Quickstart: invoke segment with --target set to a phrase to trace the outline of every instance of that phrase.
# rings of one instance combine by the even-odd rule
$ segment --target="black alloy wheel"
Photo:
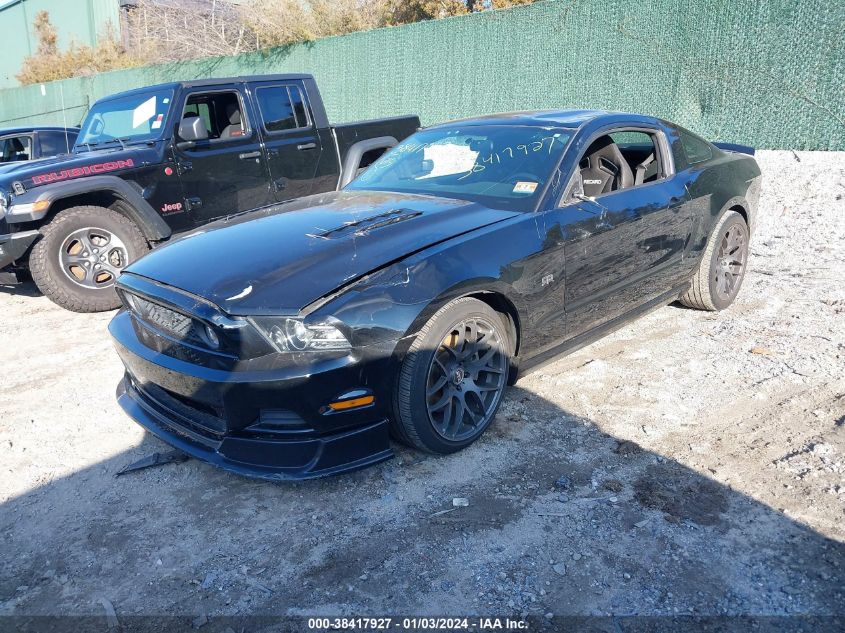
[[[513,347],[512,332],[508,327],[508,317],[497,312],[487,304],[475,298],[463,297],[441,307],[419,331],[402,362],[395,393],[392,432],[396,438],[412,446],[432,453],[447,454],[460,450],[479,438],[494,419],[508,381]]]
[[[747,257],[747,242],[745,232],[739,224],[732,224],[723,232],[717,253],[717,265],[714,272],[715,291],[718,297],[724,301],[732,300],[744,275]]]
[[[479,428],[486,427],[495,411],[507,377],[508,362],[504,352],[501,335],[492,324],[481,318],[468,318],[457,323],[443,340],[433,355],[430,363],[426,387],[426,405],[429,417],[436,431],[445,439],[452,441],[462,441],[474,435]]]

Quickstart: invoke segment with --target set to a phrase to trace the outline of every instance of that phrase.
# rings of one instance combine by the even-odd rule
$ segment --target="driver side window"
[[[233,140],[247,136],[248,126],[238,93],[233,91],[211,93],[194,93],[187,98],[181,119],[200,117],[208,133],[208,140],[212,142],[216,140]]]
[[[655,134],[639,130],[626,130],[622,129],[605,134],[595,139],[581,157],[578,167],[584,195],[588,197],[596,197],[617,191],[655,182],[665,177],[665,171]]]

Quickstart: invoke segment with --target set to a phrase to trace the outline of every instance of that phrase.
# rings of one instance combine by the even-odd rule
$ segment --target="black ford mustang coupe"
[[[390,436],[427,452],[450,454],[474,442],[492,422],[505,389],[521,371],[592,341],[653,307],[675,301],[708,311],[730,306],[742,283],[759,194],[760,172],[750,148],[712,144],[669,122],[643,116],[593,111],[507,113],[426,128],[403,141],[342,190],[248,212],[204,227],[140,259],[123,273],[117,286],[125,307],[109,325],[127,373],[118,388],[118,401],[128,414],[156,436],[198,458],[242,474],[272,479],[315,477],[366,466],[391,457]]]

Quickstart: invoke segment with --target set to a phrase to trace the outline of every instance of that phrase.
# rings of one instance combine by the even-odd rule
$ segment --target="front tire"
[[[135,224],[120,214],[107,208],[94,206],[78,206],[61,211],[41,230],[42,236],[33,248],[29,258],[29,265],[33,280],[42,293],[61,307],[77,312],[98,312],[117,308],[121,304],[113,285],[123,268],[149,250],[148,244]]]
[[[720,311],[731,305],[739,292],[746,271],[749,247],[749,230],[744,218],[733,210],[725,212],[718,221],[710,237],[698,268],[691,281],[691,286],[680,298],[681,303],[689,307],[710,311]]]
[[[399,375],[394,406],[394,434],[407,444],[430,453],[445,454],[456,452],[478,439],[495,417],[507,382],[512,348],[507,328],[500,315],[485,303],[471,298],[461,298],[439,309],[422,328],[404,358]]]

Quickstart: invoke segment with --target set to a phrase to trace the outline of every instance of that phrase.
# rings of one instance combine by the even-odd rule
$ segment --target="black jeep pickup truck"
[[[0,171],[0,283],[16,283],[19,273],[27,268],[39,289],[55,303],[73,311],[92,312],[116,308],[119,303],[113,284],[123,268],[155,246],[177,234],[231,214],[285,200],[341,188],[388,149],[419,129],[419,117],[407,116],[330,126],[315,79],[307,74],[286,74],[168,83],[112,95],[95,103],[84,120],[72,154],[10,166]],[[220,252],[220,266],[226,266],[226,252]]]

